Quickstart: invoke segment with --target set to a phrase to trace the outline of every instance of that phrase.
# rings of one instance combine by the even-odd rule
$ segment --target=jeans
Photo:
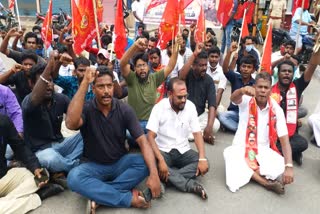
[[[219,114],[218,117],[219,120],[222,125],[223,126],[227,129],[233,132],[236,132],[238,127],[239,119],[239,113],[235,111],[227,111]]]
[[[230,47],[231,43],[231,35],[234,24],[234,20],[230,20],[229,22],[223,30],[222,43],[221,48],[221,52],[224,53],[226,47],[228,49]]]
[[[131,207],[132,195],[131,190],[150,174],[143,158],[140,154],[126,154],[121,159],[114,163],[110,164],[101,164],[93,162],[89,162],[81,164],[70,171],[67,178],[68,186],[71,190],[80,194],[94,201],[99,204],[114,207]]]
[[[59,172],[63,171],[68,172],[74,167],[79,165],[80,161],[79,159],[82,154],[83,150],[83,140],[80,132],[75,135],[64,139],[61,143],[52,143],[52,147],[42,150],[40,150],[35,153],[40,162],[41,166],[46,168],[52,172]]]
[[[138,35],[138,29],[139,25],[141,25],[146,26],[140,22],[137,22],[136,20],[135,25],[135,40]]]
[[[186,152],[182,155],[177,149],[173,149],[168,153],[161,151],[161,153],[169,169],[169,174],[168,181],[173,185],[179,190],[185,192],[192,192],[192,190],[197,183],[195,180],[198,163],[199,156],[197,152],[191,149]]]
[[[128,130],[126,132],[126,136],[128,141],[129,147],[138,147],[138,145],[133,138]],[[147,134],[147,130],[146,128],[148,121],[146,120],[140,120],[139,123],[140,121],[140,125],[143,130],[145,134]]]

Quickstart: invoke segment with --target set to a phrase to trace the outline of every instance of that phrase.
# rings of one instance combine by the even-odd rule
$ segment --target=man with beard
[[[187,45],[188,37],[184,35],[182,36],[183,40],[183,41],[179,51],[180,56],[182,56],[183,60],[183,64],[185,64],[193,53],[191,49],[187,47]]]
[[[148,57],[147,53],[143,51],[147,45],[146,40],[142,38],[138,39],[131,48],[127,51],[125,53],[120,61],[120,66],[122,74],[126,81],[128,86],[128,101],[129,105],[133,107],[137,116],[140,121],[141,127],[147,132],[145,128],[150,115],[151,111],[153,107],[156,102],[157,95],[156,90],[165,80],[172,71],[176,63],[178,55],[178,46],[181,45],[182,41],[181,35],[178,35],[168,64],[164,69],[160,71],[155,73],[149,74]],[[134,71],[131,71],[129,63],[130,58],[137,52],[141,51],[143,52],[138,53],[133,57],[133,61]]]
[[[188,99],[194,103],[196,107],[199,119],[201,130],[203,130],[203,137],[204,141],[210,144],[214,144],[215,134],[218,130],[220,126],[220,122],[216,119],[216,93],[214,83],[211,77],[207,74],[206,74],[208,62],[208,56],[206,52],[202,50],[204,46],[202,43],[198,43],[193,54],[189,59],[187,63],[184,65],[179,74],[179,78],[185,80],[187,86],[189,98]],[[208,112],[205,111],[206,103],[208,103]]]
[[[22,102],[25,141],[31,148],[38,158],[41,165],[52,172],[69,172],[73,167],[78,165],[80,161],[79,158],[82,154],[83,146],[82,138],[80,133],[64,139],[61,133],[61,124],[63,120],[63,114],[66,113],[69,103],[69,98],[65,95],[53,92],[52,73],[59,69],[61,63],[64,59],[64,55],[58,58],[55,54],[51,54],[47,66],[36,64],[30,71],[30,85],[33,90]]]
[[[250,56],[243,56],[240,62],[240,75],[239,73],[229,69],[229,63],[231,56],[233,52],[237,51],[237,46],[236,42],[232,42],[230,49],[227,52],[223,65],[223,71],[226,77],[231,83],[231,94],[236,90],[245,86],[250,86],[254,85],[255,81],[252,77],[252,73],[254,73],[256,65],[256,61],[254,57]],[[239,117],[239,108],[231,102],[228,108],[228,111],[220,113],[218,116],[219,120],[224,128],[228,129],[229,131],[236,132],[238,127]]]
[[[68,176],[68,184],[70,189],[92,200],[91,204],[91,213],[95,213],[96,203],[107,206],[114,207],[127,207],[148,208],[150,204],[135,187],[140,182],[149,175],[146,183],[154,198],[160,196],[160,183],[153,153],[135,114],[132,108],[126,104],[113,97],[113,77],[112,72],[105,67],[100,66],[96,69],[87,67],[84,79],[81,83],[78,91],[72,100],[68,109],[66,120],[66,124],[69,129],[76,130],[80,129],[82,135],[84,140],[84,151],[83,156],[84,162],[70,172]],[[128,154],[125,144],[126,130],[133,136],[140,148],[142,154]],[[91,84],[96,97],[84,105],[85,94]]]
[[[31,89],[28,82],[29,82],[30,72],[31,67],[37,63],[37,55],[34,53],[30,51],[26,51],[22,54],[21,61],[21,65],[19,64],[14,65],[10,70],[0,75],[0,84],[7,85],[15,85],[16,87],[16,95],[19,103],[23,102],[22,101],[25,97],[27,95],[31,92]]]
[[[185,82],[175,77],[170,80],[168,87],[169,97],[162,100],[153,107],[147,126],[148,132],[148,138],[158,163],[159,175],[162,181],[166,183],[168,182],[174,186],[179,190],[183,192],[189,192],[198,195],[203,199],[207,199],[207,194],[202,185],[195,180],[197,176],[206,174],[208,170],[208,161],[205,156],[204,142],[203,141],[199,122],[197,118],[197,113],[195,105],[191,101],[187,100],[188,94]],[[196,146],[199,153],[190,148],[188,137],[190,130],[194,136]]]
[[[165,50],[162,50],[161,55],[161,64],[166,66],[169,65],[169,61],[171,58],[173,51],[174,45],[174,41],[172,40],[167,43],[167,46]],[[179,54],[177,59],[176,62],[176,63],[172,72],[169,76],[171,78],[176,77],[178,76],[180,71],[184,64],[183,61],[183,57]],[[181,46],[183,45],[182,43]],[[183,41],[182,42],[183,44]]]
[[[276,100],[283,110],[286,117],[286,121],[288,129],[289,137],[290,142],[292,150],[292,158],[298,165],[302,165],[302,152],[306,150],[308,146],[308,142],[305,138],[298,134],[297,117],[298,119],[298,104],[300,100],[302,93],[309,84],[316,68],[320,61],[320,53],[313,53],[307,67],[306,71],[302,74],[300,78],[293,80],[294,72],[294,64],[290,61],[284,61],[278,65],[278,76],[279,82],[272,87],[272,97]]]
[[[285,194],[284,185],[289,184],[293,182],[293,168],[288,133],[286,126],[284,114],[282,110],[275,100],[270,97],[271,91],[271,75],[265,72],[262,72],[256,75],[256,82],[254,86],[245,86],[233,92],[231,96],[231,101],[239,106],[239,112],[240,118],[238,128],[232,144],[224,150],[224,155],[226,170],[226,184],[231,192],[235,192],[252,180],[269,190],[279,194]],[[283,157],[276,147],[277,139],[281,142]],[[282,174],[282,181],[276,179]]]

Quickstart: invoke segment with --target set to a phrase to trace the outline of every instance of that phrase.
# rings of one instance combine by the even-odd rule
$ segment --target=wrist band
[[[47,80],[41,75],[40,74],[40,79],[46,83],[47,84],[51,83]]]
[[[285,167],[293,168],[293,164],[292,163],[289,163],[285,164]]]
[[[205,158],[199,158],[199,161],[207,161],[207,159]]]

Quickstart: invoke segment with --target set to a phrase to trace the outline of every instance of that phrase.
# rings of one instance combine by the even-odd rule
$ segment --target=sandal
[[[193,187],[192,192],[199,196],[204,200],[205,200],[209,197],[208,196],[205,190],[202,185],[198,184],[197,184]]]
[[[95,214],[96,212],[96,210],[99,206],[95,201],[89,200],[88,199],[86,210],[86,214]]]
[[[270,191],[272,191],[280,195],[281,195],[285,194],[285,190],[284,186],[280,181],[276,180],[274,181],[268,181],[268,184],[264,187]]]

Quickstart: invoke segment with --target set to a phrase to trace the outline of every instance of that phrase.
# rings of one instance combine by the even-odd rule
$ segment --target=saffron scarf
[[[156,92],[157,90],[157,94],[156,103],[157,103],[162,100],[166,92],[165,82],[164,82],[157,88]],[[165,67],[164,65],[160,65],[156,68],[154,68],[152,69],[156,72],[158,72],[164,69]]]
[[[247,128],[246,135],[245,159],[249,167],[254,170],[257,170],[259,167],[258,163],[256,159],[256,155],[258,154],[258,135],[257,131],[258,123],[258,112],[257,110],[258,106],[257,106],[255,98],[254,97],[250,99],[249,106],[249,115]],[[269,136],[270,148],[280,154],[280,153],[277,148],[276,143],[277,139],[276,122],[276,117],[271,100],[271,98],[270,97],[268,101],[269,107]]]
[[[295,132],[297,127],[298,109],[298,102],[297,91],[295,86],[293,82],[292,81],[286,94],[286,110],[285,114],[286,118],[286,122],[288,130],[289,137],[293,136]],[[282,100],[283,99],[280,93],[279,84],[278,82],[277,84],[273,86],[272,91],[271,97],[275,99],[280,106],[281,99]]]

